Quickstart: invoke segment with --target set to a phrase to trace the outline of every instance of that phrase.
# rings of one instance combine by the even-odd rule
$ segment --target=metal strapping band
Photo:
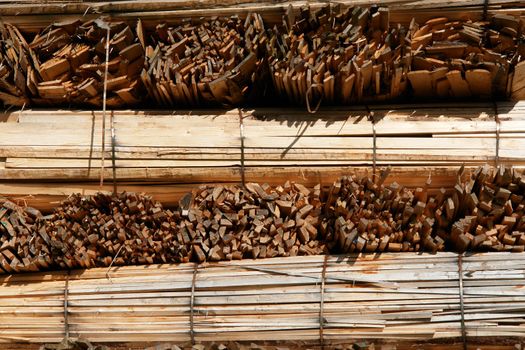
[[[500,163],[499,151],[500,149],[500,130],[501,126],[499,117],[498,112],[497,104],[495,101],[494,103],[495,118],[496,126],[496,146],[495,163],[496,167],[499,167]]]
[[[105,133],[106,109],[107,87],[107,83],[109,60],[109,48],[110,34],[110,30],[109,25],[107,29],[106,44],[105,70],[104,76],[103,95],[103,106],[102,129],[102,147],[101,164],[100,185],[102,188],[104,181],[104,173],[105,151]]]
[[[489,0],[484,0],[483,13],[483,20],[486,21],[487,19],[488,14],[488,10]]]
[[[373,140],[373,179],[375,182],[376,173],[377,157],[377,153],[376,132],[376,125],[375,121],[374,112],[370,110],[368,105],[365,105],[368,115],[368,120],[372,122]]]
[[[194,326],[194,315],[195,285],[198,268],[198,264],[196,263],[195,262],[193,273],[191,290],[190,303],[190,333],[191,341],[192,345],[195,345]]]
[[[69,332],[68,311],[68,294],[69,282],[70,272],[68,269],[65,282],[64,297],[64,326],[65,340],[69,339]]]
[[[115,196],[117,193],[117,189],[116,170],[116,160],[115,156],[116,150],[115,152],[116,142],[116,136],[114,124],[114,115],[113,110],[110,115],[111,141],[112,162],[112,166],[113,188],[113,192]]]
[[[245,162],[244,141],[244,137],[245,139],[244,132],[243,115],[241,109],[238,109],[239,113],[239,122],[240,136],[240,140],[241,160],[240,158],[241,166],[241,184],[244,188],[245,184]]]
[[[461,333],[463,345],[463,349],[466,350],[467,348],[467,339],[465,323],[464,313],[464,309],[463,286],[463,271],[462,262],[463,254],[459,254],[458,257],[458,267],[459,293],[460,301],[461,323]]]
[[[328,255],[325,255],[323,264],[321,280],[320,295],[320,300],[319,323],[319,335],[321,348],[324,348],[324,302],[325,280],[326,272],[328,257]]]

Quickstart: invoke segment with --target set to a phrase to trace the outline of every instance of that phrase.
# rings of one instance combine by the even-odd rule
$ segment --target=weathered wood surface
[[[352,7],[328,6],[288,8],[278,23],[268,24],[261,13],[253,11],[246,15],[216,16],[206,19],[193,16],[169,23],[161,19],[148,25],[142,18],[122,21],[117,18],[67,19],[59,23],[48,23],[35,34],[20,31],[13,21],[6,20],[1,24],[0,67],[0,98],[7,106],[102,106],[107,52],[108,50],[107,103],[109,108],[123,108],[136,105],[163,106],[275,105],[279,102],[314,107],[318,102],[327,105],[344,105],[377,101],[434,99],[507,98],[521,99],[525,77],[521,64],[524,54],[522,17],[503,13],[494,13],[483,19],[439,17],[402,24],[393,20],[388,7]]]
[[[286,340],[319,341],[321,321],[325,343],[372,339],[401,342],[434,341],[461,336],[461,322],[458,255],[450,253],[439,253],[432,255],[408,253],[371,255],[328,256],[323,284],[322,272],[325,258],[321,256],[286,258],[206,264],[159,265],[82,270],[67,272],[28,274],[3,277],[0,309],[5,320],[1,325],[3,342],[58,342],[64,337],[64,293],[67,284],[67,316],[70,336],[84,338],[94,342],[141,342],[154,340],[158,342],[190,342],[190,304],[193,275],[197,270],[194,284],[193,329],[196,341],[241,341]],[[463,282],[464,318],[467,340],[496,338],[523,337],[523,254],[493,253],[469,255],[462,258],[461,275]],[[319,317],[323,298],[323,318]]]
[[[72,195],[57,207],[51,215],[44,216],[35,208],[19,206],[7,199],[0,208],[0,271],[11,273],[55,269],[86,268],[100,266],[233,260],[333,253],[363,252],[478,251],[502,251],[523,252],[525,247],[525,190],[523,175],[510,168],[491,169],[484,166],[466,177],[458,174],[456,187],[429,192],[430,178],[414,189],[405,188],[396,182],[385,184],[389,171],[380,172],[376,177],[347,176],[338,180],[326,191],[320,184],[309,188],[299,183],[287,182],[279,186],[251,183],[240,186],[203,186],[182,197],[175,208],[167,209],[149,197],[126,193],[111,195],[99,193],[91,196]]]

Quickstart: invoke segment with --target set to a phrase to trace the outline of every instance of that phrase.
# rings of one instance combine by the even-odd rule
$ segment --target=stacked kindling
[[[200,261],[209,260],[214,261],[247,258],[267,258],[279,256],[314,255],[326,252],[323,245],[318,240],[318,229],[321,210],[321,190],[319,185],[311,190],[300,184],[288,182],[282,186],[272,187],[266,184],[247,183],[245,188],[237,186],[208,186],[200,189],[193,197],[193,206],[188,196],[182,199],[182,211],[184,218],[180,226],[183,235],[190,235],[193,243],[193,251],[196,255],[195,260]]]
[[[101,19],[82,22],[78,20],[50,25],[35,36],[22,34],[11,24],[2,25],[0,53],[3,64],[0,68],[0,99],[7,105],[102,105],[107,54],[109,71],[107,76],[108,106],[114,108],[133,106],[139,102],[167,106],[187,106],[265,104],[272,91],[278,96],[298,105],[337,104],[389,100],[401,97],[431,98],[506,97],[511,94],[519,100],[525,93],[525,48],[520,17],[501,13],[495,14],[483,21],[463,20],[450,20],[446,17],[434,18],[420,24],[413,20],[408,26],[390,22],[389,8],[328,6],[300,9],[299,14],[290,5],[280,24],[267,29],[260,13],[252,13],[242,19],[238,16],[183,20],[176,24],[158,23],[145,29],[140,20],[131,22],[106,22]],[[107,34],[109,30],[109,48],[107,52]]]
[[[510,337],[523,337],[524,280],[525,266],[523,253],[495,253],[464,256],[460,268],[458,255],[450,253],[424,254],[400,253],[396,254],[335,256],[320,256],[238,261],[224,263],[165,265],[95,269],[65,273],[15,275],[3,278],[0,300],[0,342],[59,342],[68,331],[70,337],[87,339],[92,342],[191,342],[224,341],[297,340],[319,342],[322,338],[326,346],[338,341],[389,341],[433,341],[462,335],[462,318],[468,342],[507,342]],[[463,282],[463,314],[461,304],[460,277]]]
[[[73,196],[67,200],[50,216],[40,223],[38,234],[45,238],[52,249],[51,254],[55,265],[63,269],[78,267],[108,266],[112,264],[120,265],[129,264],[146,264],[189,261],[188,247],[179,235],[177,213],[163,208],[161,204],[145,196],[123,193],[116,197],[100,194],[88,197]]]
[[[21,207],[9,201],[4,201],[0,209],[0,265],[3,271],[9,273],[25,271],[35,271],[44,270],[53,264],[50,241],[47,236],[43,236],[39,234],[40,230],[38,222],[43,216],[38,210],[30,207]]]
[[[322,100],[328,104],[348,104],[372,95],[380,96],[388,93],[390,98],[396,98],[406,87],[406,74],[409,70],[411,55],[410,47],[406,47],[404,31],[401,27],[390,29],[388,8],[380,8],[372,13],[370,9],[356,7],[338,11],[327,7],[314,13],[308,8],[304,8],[296,19],[291,7],[283,20],[283,28],[279,30],[272,39],[270,67],[277,93],[298,104],[318,104]]]
[[[448,206],[453,208],[453,225],[439,225],[446,230],[440,230],[443,236],[449,236],[456,250],[461,251],[477,249],[490,250],[502,250],[523,251],[525,243],[525,177],[520,175],[508,168],[492,169],[484,167],[477,170],[466,183],[458,183],[455,187],[451,198],[447,198]]]
[[[283,27],[272,39],[270,68],[278,94],[298,104],[308,103],[310,107],[321,102],[328,104],[344,104],[374,100],[394,99],[400,96],[455,98],[467,98],[473,96],[505,96],[508,90],[510,67],[522,60],[525,47],[517,41],[522,36],[519,18],[501,14],[486,21],[450,21],[444,17],[431,19],[419,26],[414,19],[408,28],[389,25],[389,12],[387,8],[349,8],[343,11],[327,7],[316,12],[305,8],[296,19],[291,8],[283,20]],[[516,70],[514,91],[521,89],[521,70]]]
[[[142,72],[141,78],[157,105],[172,106],[200,106],[214,104],[236,105],[248,99],[252,95],[264,89],[263,79],[266,37],[262,17],[257,14],[249,14],[245,20],[235,16],[228,18],[218,18],[200,23],[186,21],[176,27],[169,27],[165,24],[157,25],[153,37],[153,44],[145,46],[147,59],[145,68]]]
[[[119,22],[105,22],[101,20],[84,22],[76,21],[51,25],[33,39],[28,48],[33,64],[28,66],[27,78],[22,84],[34,104],[43,105],[59,105],[72,104],[79,105],[102,106],[104,83],[105,77],[107,86],[107,105],[111,108],[137,104],[141,95],[139,75],[144,68],[144,49],[137,36],[127,24]],[[110,30],[109,45],[106,37]],[[106,79],[106,58],[108,73]]]
[[[5,272],[35,271],[50,268],[72,268],[117,265],[229,260],[323,254],[329,252],[377,252],[465,250],[476,251],[523,251],[525,246],[524,205],[525,188],[522,177],[508,168],[500,168],[494,177],[485,167],[474,174],[472,180],[458,183],[452,191],[443,189],[434,194],[428,191],[429,181],[411,191],[395,183],[384,184],[388,171],[377,177],[344,177],[333,184],[326,194],[320,186],[309,188],[295,182],[274,187],[264,184],[248,183],[244,186],[204,186],[183,197],[177,208],[170,210],[148,197],[133,194],[82,196],[76,195],[63,202],[52,215],[42,217],[37,210],[19,207],[6,200],[0,212],[0,265]]]
[[[339,181],[333,184],[329,192],[325,205],[326,218],[321,227],[325,229],[323,233],[326,240],[331,242],[330,247],[344,253],[358,251],[372,252],[395,251],[418,251],[423,249],[433,251],[443,250],[445,241],[439,237],[433,237],[436,209],[445,200],[445,192],[444,188],[436,197],[428,197],[427,187],[420,187],[413,191],[407,189],[394,182],[388,186],[383,185],[384,179],[388,175],[386,171],[375,183],[371,178],[344,177]]]
[[[35,74],[32,67],[31,61],[34,57],[30,57],[28,45],[24,37],[16,27],[12,25],[1,23],[0,28],[1,41],[0,48],[0,99],[7,105],[21,106],[29,102],[28,95],[28,89],[26,85],[26,77],[31,76]]]

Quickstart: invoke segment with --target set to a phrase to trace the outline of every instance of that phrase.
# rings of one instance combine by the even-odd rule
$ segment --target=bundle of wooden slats
[[[103,105],[103,96],[104,84],[108,85],[107,105],[111,108],[137,104],[141,95],[139,91],[140,86],[139,75],[144,66],[144,49],[137,36],[126,23],[118,22],[105,22],[101,20],[82,22],[76,21],[54,24],[36,36],[29,45],[30,53],[34,60],[33,70],[27,77],[27,85],[32,94],[32,103],[42,105],[48,104],[53,105],[87,105],[99,107]],[[106,59],[108,72],[106,77]],[[109,44],[107,41],[109,30]]]
[[[265,68],[264,51],[266,39],[262,17],[257,14],[251,14],[244,20],[234,16],[227,18],[219,18],[198,24],[187,21],[178,27],[169,27],[165,24],[157,25],[152,45],[146,45],[147,62],[141,77],[150,94],[154,97],[156,105],[175,106],[201,106],[211,104],[235,105],[245,101],[250,94],[254,94],[261,82]]]
[[[114,111],[107,116],[105,139],[102,141],[102,113],[95,111],[12,111],[0,116],[5,122],[0,122],[0,180],[16,180],[91,181],[100,179],[103,145],[105,149],[104,177],[109,181],[112,177],[112,158],[114,153],[117,181],[139,180],[178,183],[193,183],[240,182],[243,166],[249,181],[264,182],[270,171],[275,170],[279,185],[286,181],[286,172],[297,173],[298,169],[312,172],[307,167],[319,168],[363,165],[392,166],[442,166],[477,165],[497,161],[519,167],[524,165],[524,154],[520,151],[525,145],[525,104],[501,102],[495,106],[489,103],[442,105],[400,106],[369,106],[369,110],[361,108],[320,110],[315,117],[294,109],[260,109],[252,110],[159,112],[155,111]],[[113,122],[115,139],[111,140],[111,118]],[[268,172],[256,176],[262,167]]]
[[[301,184],[288,182],[281,186],[272,187],[267,184],[247,183],[243,186],[204,186],[182,197],[177,208],[165,210],[161,204],[141,195],[123,193],[118,195],[72,196],[55,209],[54,214],[43,217],[36,209],[20,207],[7,200],[0,209],[0,271],[17,272],[99,266],[232,260],[320,254],[330,252],[377,252],[467,250],[522,252],[525,246],[524,201],[525,190],[523,177],[509,168],[498,168],[498,176],[490,177],[487,168],[482,168],[472,176],[480,183],[459,182],[452,191],[442,188],[435,194],[428,193],[429,180],[413,191],[394,183],[384,186],[388,171],[375,179],[371,177],[344,177],[333,184],[326,194],[319,185],[309,189]],[[476,192],[482,200],[478,206]],[[503,186],[491,192],[492,186]]]
[[[498,14],[485,21],[458,20],[450,21],[445,17],[434,18],[419,26],[414,19],[407,28],[389,25],[389,9],[383,7],[369,9],[356,7],[344,9],[327,7],[314,12],[305,7],[297,19],[291,8],[283,18],[282,28],[271,39],[271,57],[270,66],[273,80],[279,96],[286,96],[288,100],[302,105],[307,104],[309,108],[322,102],[328,104],[346,104],[374,100],[392,100],[402,95],[429,98],[460,98],[498,96],[505,96],[512,91],[518,97],[523,83],[521,69],[517,69],[513,82],[510,69],[524,58],[525,48],[520,42],[522,26],[519,18],[507,15]]]
[[[492,250],[511,249],[515,251],[522,251],[525,240],[525,204],[524,200],[525,192],[525,178],[516,174],[510,169],[499,169],[495,170],[484,167],[477,170],[466,183],[459,183],[455,186],[453,196],[447,200],[453,209],[451,215],[455,221],[450,231],[450,225],[445,225],[445,229],[450,232],[450,237],[455,249],[462,251],[479,247]]]
[[[326,345],[339,340],[421,341],[462,336],[462,318],[468,343],[471,337],[489,337],[493,339],[523,337],[524,269],[523,254],[495,253],[460,257],[450,253],[427,255],[402,253],[398,254],[336,256],[325,258],[321,256],[288,258],[208,264],[200,266],[191,264],[132,267],[10,276],[2,277],[2,292],[0,296],[1,342],[58,342],[67,334],[72,337],[81,337],[92,342],[190,342],[193,333],[195,341],[228,341],[295,340],[319,342],[321,337]],[[460,278],[464,286],[460,290]]]
[[[279,97],[299,105],[336,104],[390,100],[400,97],[434,98],[507,97],[522,98],[525,93],[525,48],[522,31],[523,21],[519,16],[503,13],[492,14],[484,20],[433,18],[419,25],[414,19],[407,25],[391,22],[389,8],[347,6],[301,7],[299,15],[291,4],[281,23],[268,30],[260,13],[254,12],[243,18],[239,16],[185,19],[172,24],[157,21],[152,29],[139,20],[123,22],[100,18],[82,22],[77,19],[48,25],[34,36],[28,33],[21,34],[12,24],[2,25],[2,36],[5,43],[0,48],[4,68],[0,70],[0,99],[7,105],[103,105],[105,79],[109,93],[107,100],[110,109],[136,105],[140,102],[153,106],[257,105],[266,104],[272,90]]]

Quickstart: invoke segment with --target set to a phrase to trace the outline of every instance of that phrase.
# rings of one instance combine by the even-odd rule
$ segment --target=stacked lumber
[[[371,178],[343,177],[331,186],[325,205],[325,217],[321,229],[325,228],[323,234],[325,239],[331,243],[329,246],[336,251],[344,253],[353,252],[380,252],[419,251],[423,249],[435,252],[443,250],[445,242],[440,236],[434,237],[434,232],[435,215],[439,215],[439,211],[434,211],[446,198],[444,188],[434,197],[429,197],[427,187],[430,183],[430,177],[424,187],[418,187],[414,191],[408,190],[395,182],[385,187],[383,183],[389,172],[385,171],[376,182]]]
[[[107,105],[111,108],[134,105],[141,100],[139,76],[144,66],[144,46],[128,25],[122,22],[106,22],[99,20],[84,22],[76,21],[53,24],[37,35],[29,45],[29,51],[34,61],[34,65],[27,76],[27,88],[31,91],[32,103],[38,105],[87,105],[101,108],[103,104],[103,95],[105,80],[107,80]],[[109,44],[107,41],[109,33]]]
[[[275,87],[279,96],[285,96],[291,101],[297,104],[308,104],[308,108],[321,103],[321,100],[327,104],[348,104],[362,101],[371,95],[378,96],[382,95],[386,98],[395,98],[403,91],[406,84],[406,73],[409,69],[411,52],[405,48],[404,39],[400,27],[390,30],[389,12],[387,8],[370,9],[357,7],[344,9],[326,7],[314,13],[308,8],[302,8],[300,17],[296,18],[291,7],[283,18],[282,29],[277,29],[271,40],[270,59],[270,69]]]
[[[326,252],[323,245],[318,240],[318,228],[321,211],[321,190],[319,184],[312,190],[300,184],[287,182],[282,186],[272,187],[267,184],[247,183],[244,188],[239,186],[206,186],[199,189],[193,196],[193,206],[189,197],[183,198],[181,208],[184,218],[180,224],[183,236],[187,232],[193,239],[193,251],[197,261],[202,262],[206,260],[213,261],[249,258],[270,258],[278,256],[314,255]],[[187,209],[183,208],[186,203]]]
[[[239,15],[244,16],[255,11],[259,12],[264,15],[265,21],[271,25],[280,23],[281,16],[292,3],[297,14],[301,6],[307,5],[317,9],[327,5],[322,1],[303,1],[299,0],[285,1],[231,0],[222,1],[219,5],[216,1],[202,0],[151,1],[147,2],[138,0],[124,1],[85,1],[55,0],[42,3],[35,0],[0,1],[0,9],[6,20],[17,24],[25,31],[37,31],[47,24],[52,15],[59,15],[66,18],[78,18],[78,14],[91,19],[103,14],[110,14],[118,19],[127,20],[136,20],[138,14],[145,23],[153,27],[161,20],[179,21],[191,17],[197,18],[201,17],[208,18],[219,15],[224,16]],[[492,0],[488,2],[481,0],[458,0],[454,1],[436,0],[432,1],[422,0],[407,1],[403,0],[386,0],[381,3],[387,5],[392,9],[392,17],[395,22],[408,25],[414,16],[424,22],[437,14],[454,19],[461,19],[467,17],[477,20],[483,19],[484,14],[513,14],[520,15],[524,5],[521,0]],[[345,0],[336,2],[345,6],[370,6],[371,2],[367,0]],[[39,6],[29,6],[36,3]]]
[[[450,224],[445,226],[447,233],[442,235],[448,235],[456,250],[462,252],[468,249],[499,251],[505,250],[519,252],[523,251],[525,242],[525,177],[509,168],[490,169],[489,167],[482,167],[472,174],[467,182],[459,183],[455,186],[453,196],[447,199],[448,205],[452,208]]]
[[[291,8],[283,18],[282,28],[272,38],[270,69],[278,95],[287,97],[289,101],[310,107],[321,103],[332,104],[346,104],[376,100],[391,100],[400,96],[422,98],[462,98],[498,96],[503,97],[512,92],[517,98],[525,77],[517,65],[514,75],[515,82],[510,89],[512,67],[522,60],[525,48],[521,42],[521,24],[520,18],[498,13],[486,21],[452,20],[445,17],[434,18],[419,26],[414,18],[407,28],[389,24],[389,9],[382,7],[369,9],[356,7],[348,8],[326,7],[315,12],[304,7],[297,19]]]
[[[519,18],[502,14],[498,14],[485,21],[450,21],[445,17],[428,20],[424,25],[418,26],[414,20],[408,29],[408,41],[413,51],[412,64],[412,70],[407,75],[416,97],[429,97],[436,96],[447,98],[489,97],[493,95],[503,97],[507,94],[511,66],[519,62],[525,53],[525,47],[520,39],[522,35],[522,25]],[[519,70],[515,70],[515,80],[522,79],[522,75]]]
[[[39,228],[36,222],[42,218],[42,214],[36,209],[29,207],[21,207],[10,201],[5,200],[0,207],[0,264],[2,271],[8,273],[47,270],[53,262],[50,255],[51,247],[49,243],[48,237],[38,234]]]
[[[284,175],[304,171],[319,177],[323,169],[350,166],[383,166],[414,167],[459,166],[463,164],[470,166],[499,162],[520,167],[524,165],[525,157],[521,149],[525,147],[525,116],[523,103],[500,102],[495,106],[489,103],[455,104],[445,108],[441,105],[399,106],[369,106],[369,110],[359,107],[348,109],[325,109],[312,116],[296,109],[216,110],[164,112],[150,111],[114,111],[106,118],[113,121],[114,143],[108,121],[104,141],[102,135],[103,115],[98,111],[11,111],[2,115],[0,125],[0,179],[12,181],[29,180],[39,183],[43,180],[58,182],[99,181],[102,172],[107,182],[113,178],[113,156],[115,160],[115,176],[117,181],[141,181],[186,184],[240,182],[244,170],[249,182],[267,182],[266,177],[279,177],[275,184],[283,184],[288,178]],[[322,182],[329,183],[345,173],[340,171],[338,175]],[[104,165],[102,170],[102,152],[104,145]],[[305,175],[301,182],[308,181]]]
[[[185,21],[177,27],[169,27],[164,23],[156,26],[154,35],[147,35],[153,40],[152,45],[146,45],[146,65],[140,77],[157,105],[170,106],[204,106],[210,104],[235,105],[245,101],[247,97],[258,90],[253,85],[260,85],[265,63],[264,59],[266,38],[262,17],[257,14],[250,14],[244,20],[236,16],[228,18],[217,18],[200,23],[191,21]],[[137,27],[138,35],[144,42],[144,33],[140,33],[141,27]]]
[[[22,106],[30,101],[27,97],[28,91],[26,84],[26,77],[33,74],[32,68],[30,62],[31,58],[28,51],[29,51],[28,45],[24,37],[15,26],[8,24],[0,23],[0,37],[1,41],[0,48],[0,98],[5,105]]]
[[[397,254],[334,256],[317,256],[235,261],[224,263],[165,265],[95,269],[79,271],[16,275],[3,277],[0,300],[2,343],[19,342],[59,342],[68,331],[71,338],[84,338],[93,343],[106,342],[190,342],[193,334],[195,342],[294,340],[319,342],[322,336],[325,346],[340,341],[416,342],[461,337],[463,319],[468,342],[497,341],[511,337],[523,337],[523,295],[525,266],[522,253],[502,253],[480,254],[461,257],[451,253],[424,254],[401,253]],[[461,309],[460,278],[463,282],[463,315]]]
[[[430,179],[410,191],[395,182],[385,185],[388,170],[379,176],[346,176],[336,181],[326,193],[319,184],[312,188],[292,182],[273,187],[267,184],[247,183],[243,186],[202,186],[181,198],[176,209],[166,209],[158,202],[146,196],[126,193],[111,195],[101,193],[91,196],[73,195],[56,208],[53,214],[43,217],[37,209],[20,207],[6,200],[0,213],[0,272],[19,272],[45,270],[51,268],[68,269],[101,266],[233,260],[357,252],[479,251],[524,251],[525,243],[523,175],[519,175],[509,168],[501,167],[493,177],[487,168],[480,168],[471,177],[475,180],[460,181],[452,190],[443,188],[434,193],[429,191]]]
[[[309,110],[321,103],[332,105],[395,99],[399,97],[433,98],[506,97],[522,98],[525,78],[525,69],[519,65],[525,57],[521,17],[511,14],[497,13],[483,20],[433,18],[420,25],[413,19],[408,26],[390,20],[390,11],[387,7],[331,6],[300,7],[299,12],[290,4],[280,23],[268,30],[260,13],[249,13],[243,18],[237,15],[195,19],[189,18],[174,23],[158,22],[151,29],[137,19],[125,22],[94,19],[82,22],[77,19],[48,25],[34,36],[28,33],[23,34],[11,24],[2,25],[2,36],[6,41],[0,48],[5,67],[0,72],[5,81],[0,87],[0,99],[7,105],[80,105],[101,106],[106,76],[108,92],[107,100],[109,108],[121,108],[142,103],[156,106],[259,105],[266,103],[272,89],[278,97],[299,105],[308,104]]]

